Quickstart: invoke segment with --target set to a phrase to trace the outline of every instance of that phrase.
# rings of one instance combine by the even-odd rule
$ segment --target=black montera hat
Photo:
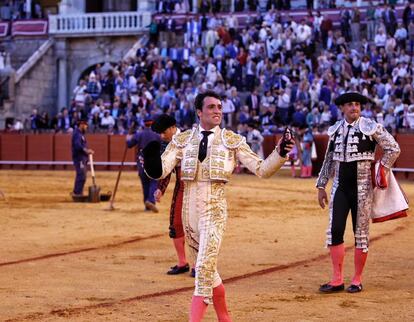
[[[151,127],[153,131],[157,133],[161,133],[168,129],[170,127],[176,125],[176,121],[174,117],[172,117],[167,114],[162,114],[158,117],[157,117]]]
[[[362,104],[364,104],[368,102],[368,98],[367,97],[356,92],[347,92],[349,93],[345,93],[339,96],[335,99],[335,104],[338,106],[351,102],[358,102]]]

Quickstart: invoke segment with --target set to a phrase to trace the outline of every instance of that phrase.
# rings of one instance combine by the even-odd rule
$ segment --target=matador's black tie
[[[206,157],[207,153],[208,137],[208,136],[214,132],[210,131],[201,131],[203,137],[200,143],[199,150],[198,158],[200,162],[204,162],[203,161]]]

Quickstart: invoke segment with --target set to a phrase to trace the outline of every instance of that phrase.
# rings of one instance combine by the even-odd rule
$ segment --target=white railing
[[[146,27],[150,24],[151,18],[151,12],[111,12],[109,13],[98,13],[76,14],[54,15],[49,15],[49,34],[56,35],[77,35],[102,33],[109,34],[113,33],[120,34],[127,34],[141,31],[145,31]]]

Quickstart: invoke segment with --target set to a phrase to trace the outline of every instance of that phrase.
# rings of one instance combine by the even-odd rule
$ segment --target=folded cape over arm
[[[162,176],[162,171],[161,150],[161,146],[160,142],[156,141],[152,141],[142,150],[144,161],[144,168],[146,173],[150,178],[157,179]]]

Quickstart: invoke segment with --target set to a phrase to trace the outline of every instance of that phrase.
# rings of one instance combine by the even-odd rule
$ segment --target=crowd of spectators
[[[30,7],[27,6],[27,2],[24,0],[9,0],[5,1],[0,1],[0,20],[7,20],[30,19],[42,19],[42,8],[39,2],[40,1],[32,0]]]
[[[98,65],[82,77],[73,92],[72,104],[50,120],[46,113],[39,115],[35,110],[30,121],[31,131],[50,130],[60,132],[70,132],[80,118],[88,118],[91,132],[125,133],[134,125],[143,126],[143,119],[165,113],[175,117],[180,128],[187,129],[197,122],[193,106],[194,99],[197,93],[209,89],[216,90],[223,98],[224,125],[246,135],[253,130],[257,130],[263,135],[281,132],[287,125],[300,129],[310,128],[315,133],[324,133],[329,126],[342,117],[340,112],[333,102],[335,97],[346,91],[357,91],[370,98],[370,103],[363,108],[362,115],[385,125],[390,132],[414,130],[414,63],[413,59],[414,39],[414,6],[408,3],[402,15],[402,23],[398,23],[397,14],[392,6],[373,6],[368,8],[366,30],[361,28],[359,8],[341,8],[339,28],[333,28],[333,22],[318,11],[314,14],[310,10],[307,18],[297,22],[289,15],[282,15],[280,11],[272,9],[264,13],[252,13],[247,18],[246,28],[240,28],[234,14],[225,15],[223,19],[214,14],[188,17],[184,22],[175,21],[174,15],[166,15],[159,20],[154,19],[150,26],[150,44],[139,48],[135,58],[107,66]],[[182,31],[178,32],[169,27],[179,23]]]

